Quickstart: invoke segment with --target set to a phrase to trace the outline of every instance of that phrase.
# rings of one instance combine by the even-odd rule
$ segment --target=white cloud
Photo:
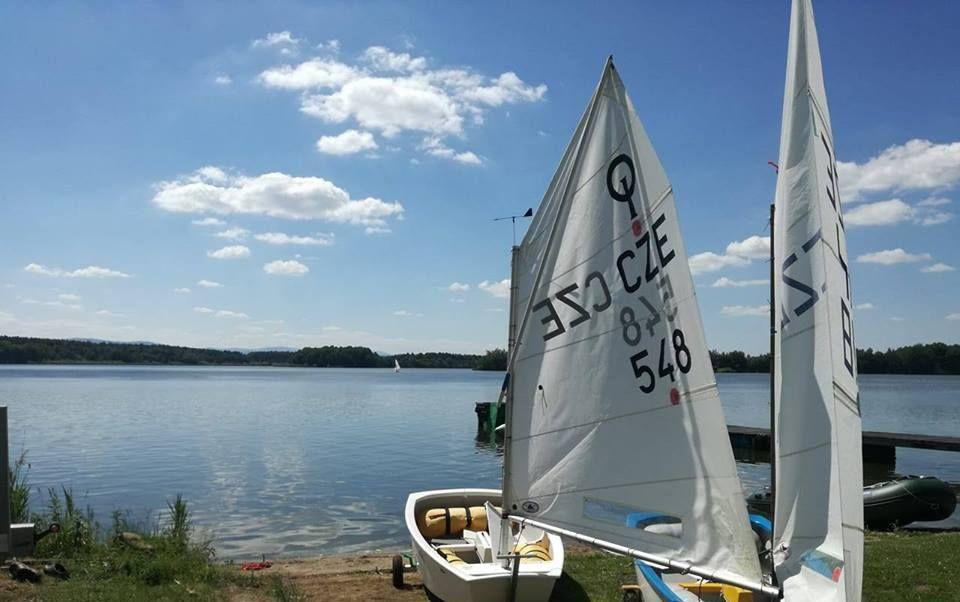
[[[258,76],[257,81],[262,85],[269,88],[291,90],[324,89],[337,88],[360,76],[356,70],[349,66],[331,59],[315,58],[295,66],[286,65],[269,69],[263,72]]]
[[[858,256],[855,261],[862,263],[871,263],[885,265],[890,265],[923,261],[932,259],[929,253],[913,254],[909,253],[900,248],[895,249],[879,251]]]
[[[960,313],[951,313],[946,316],[946,320],[955,321],[960,321]]]
[[[219,288],[224,286],[218,282],[202,279],[197,282],[197,285],[206,288]]]
[[[241,245],[230,245],[214,251],[208,251],[207,256],[212,258],[221,259],[237,259],[246,258],[251,255],[250,249],[248,247]]]
[[[507,299],[510,294],[510,287],[511,283],[509,278],[498,281],[483,281],[477,285],[477,288],[495,297]]]
[[[939,207],[951,204],[952,201],[950,199],[941,197],[930,197],[923,200],[918,203],[918,206],[923,207]]]
[[[231,85],[233,80],[229,75],[225,74],[218,74],[214,79],[214,83],[221,86],[227,86]]]
[[[745,258],[733,255],[721,255],[711,252],[705,252],[688,257],[688,263],[692,274],[696,275],[718,271],[727,267],[738,267],[748,265],[751,261]]]
[[[898,316],[893,316],[889,317],[889,320],[897,322],[901,322],[905,321],[905,318]]]
[[[449,285],[448,290],[455,293],[460,293],[465,292],[470,290],[470,285],[466,283],[454,282]]]
[[[395,53],[384,47],[380,46],[373,46],[366,49],[361,57],[364,61],[369,63],[375,70],[383,71],[402,72],[409,72],[422,71],[426,66],[426,59],[422,57],[412,57],[407,53]]]
[[[855,305],[854,309],[863,311],[864,310],[872,310],[877,308],[874,304],[867,302],[868,303],[864,303],[856,305]]]
[[[424,314],[410,312],[404,309],[400,309],[393,312],[393,316],[406,317],[422,317]]]
[[[285,30],[280,32],[275,32],[269,33],[262,38],[254,40],[250,45],[254,48],[271,48],[279,50],[282,55],[295,55],[302,40],[293,37],[290,31]]]
[[[215,310],[205,307],[195,307],[194,306],[193,311],[199,313],[210,314],[214,313]]]
[[[333,234],[318,234],[315,236],[306,236],[292,235],[276,232],[269,232],[254,235],[255,239],[262,242],[273,245],[299,245],[328,246],[333,244],[334,238]]]
[[[387,234],[392,232],[391,228],[387,228],[380,226],[369,226],[365,228],[365,233],[369,235],[382,234]]]
[[[955,268],[947,264],[943,263],[935,263],[935,264],[922,268],[921,271],[925,273],[935,273],[950,272],[955,271]]]
[[[198,226],[224,226],[225,222],[216,218],[210,217],[196,220],[193,220],[191,223]]]
[[[233,227],[215,234],[214,236],[221,238],[232,240],[243,240],[249,233],[249,231],[243,228],[237,227]]]
[[[21,302],[25,304],[34,305],[41,305],[50,307],[54,307],[62,309],[68,309],[72,311],[80,311],[84,308],[82,305],[74,303],[65,303],[59,300],[47,301],[41,301],[29,298],[22,298]]]
[[[123,317],[126,315],[121,313],[117,313],[104,309],[96,311],[96,315],[107,317]]]
[[[760,286],[769,284],[769,280],[765,279],[743,280],[733,280],[724,276],[716,280],[711,286],[715,288],[741,287]]]
[[[750,259],[768,259],[770,255],[770,237],[766,237],[754,235],[740,241],[734,241],[727,245],[725,254]]]
[[[309,272],[309,268],[305,265],[295,260],[278,260],[268,263],[263,266],[263,270],[268,274],[274,275],[297,276],[301,276]]]
[[[354,122],[365,130],[375,131],[386,137],[392,137],[402,132],[416,132],[436,136],[463,136],[466,124],[483,125],[485,113],[492,108],[510,104],[539,102],[548,91],[545,85],[529,85],[513,72],[505,72],[495,77],[489,77],[468,68],[429,68],[427,59],[404,52],[395,52],[383,46],[371,46],[364,51],[356,63],[351,64],[329,57],[314,57],[296,64],[276,66],[261,72],[257,79],[265,87],[300,92],[300,111],[329,123]],[[450,159],[466,164],[479,164],[484,160],[473,151],[453,152]]]
[[[31,263],[24,267],[24,271],[35,274],[56,277],[79,278],[128,278],[131,276],[123,272],[97,266],[89,266],[70,271],[59,268],[51,268],[35,263]]]
[[[351,199],[347,192],[324,179],[316,177],[298,177],[275,172],[253,177],[238,175],[227,176],[226,180],[217,181],[198,171],[188,177],[159,183],[153,202],[166,211],[186,213],[250,214],[298,220],[314,219],[368,226],[385,226],[387,218],[400,218],[404,210],[399,202],[386,202],[372,197],[356,200]]]
[[[842,199],[856,202],[863,194],[872,192],[927,189],[932,190],[948,188],[960,183],[960,142],[937,144],[928,140],[914,139],[902,145],[889,147],[863,164],[838,162],[838,173]]]
[[[769,315],[769,305],[748,306],[735,305],[733,306],[724,306],[721,310],[721,314],[732,317],[759,316],[765,316]]]
[[[373,136],[370,132],[360,131],[353,129],[349,129],[336,136],[324,136],[319,139],[316,144],[318,152],[334,155],[346,155],[353,154],[368,150],[373,150],[379,148]]]
[[[924,226],[930,226],[945,223],[954,217],[951,213],[935,209],[930,205],[925,205],[921,202],[917,207],[913,207],[899,199],[893,199],[859,205],[845,212],[844,219],[846,224],[852,226],[878,226],[893,225],[909,221]]]
[[[248,319],[250,317],[246,314],[241,312],[236,312],[228,310],[219,310],[215,312],[214,316],[220,318]]]
[[[179,288],[175,288],[172,290],[176,293],[183,294],[188,294],[192,292],[190,288],[185,287],[181,287]]]
[[[82,297],[78,295],[70,293],[62,293],[58,295],[59,299],[66,301],[79,301]]]
[[[432,156],[448,159],[462,164],[471,165],[479,165],[483,162],[481,158],[471,151],[462,152],[458,153],[453,149],[446,146],[442,141],[440,137],[430,136],[423,140],[419,148],[428,154]]]
[[[914,215],[914,209],[900,199],[891,199],[857,206],[843,213],[845,225],[854,226],[879,226],[896,224],[911,220]]]

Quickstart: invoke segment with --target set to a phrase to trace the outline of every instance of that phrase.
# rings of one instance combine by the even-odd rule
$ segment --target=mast
[[[770,203],[770,256],[769,279],[770,312],[769,310],[770,336],[769,369],[770,375],[769,379],[770,397],[769,407],[770,423],[770,448],[769,452],[770,468],[770,517],[771,525],[774,521],[776,486],[776,431],[775,408],[775,378],[776,362],[775,358],[776,340],[776,313],[775,290],[775,270],[774,237],[775,203]]]

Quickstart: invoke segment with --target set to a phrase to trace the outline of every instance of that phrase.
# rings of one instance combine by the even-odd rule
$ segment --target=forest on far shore
[[[506,370],[507,352],[503,349],[488,350],[484,355],[435,352],[388,355],[379,354],[366,347],[354,346],[305,347],[299,350],[253,351],[206,349],[144,343],[129,343],[0,336],[0,364],[109,364],[274,366],[391,368],[395,360],[404,368],[462,368],[482,370]],[[864,374],[960,374],[960,345],[928,343],[885,350],[861,349],[857,351],[859,373]],[[769,372],[769,354],[750,355],[740,351],[710,351],[711,361],[716,372]]]

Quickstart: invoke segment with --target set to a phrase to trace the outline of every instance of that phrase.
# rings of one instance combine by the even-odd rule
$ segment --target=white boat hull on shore
[[[509,600],[511,584],[511,569],[496,561],[453,565],[449,562],[421,532],[416,517],[429,508],[482,506],[487,502],[499,507],[501,500],[501,491],[494,489],[452,489],[414,493],[409,496],[405,510],[405,521],[411,536],[413,554],[425,588],[432,594],[446,602],[500,602]],[[564,558],[562,543],[559,537],[547,533],[551,558],[546,561],[533,561],[522,559],[520,563],[516,600],[524,602],[547,602],[556,582],[561,576]]]

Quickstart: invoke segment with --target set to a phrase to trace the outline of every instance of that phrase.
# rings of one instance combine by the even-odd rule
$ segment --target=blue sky
[[[505,344],[510,225],[490,220],[536,206],[611,52],[674,187],[710,347],[761,352],[767,344],[765,243],[767,214],[776,179],[766,162],[777,158],[789,11],[788,2],[575,4],[421,3],[5,3],[0,9],[0,99],[0,331],[6,334],[139,340],[198,346],[245,347],[363,344],[381,351],[477,351]],[[960,201],[960,79],[957,75],[959,3],[934,1],[915,6],[896,2],[816,3],[817,19],[847,219],[859,347],[882,347],[937,340],[960,343],[960,297],[957,205]]]

